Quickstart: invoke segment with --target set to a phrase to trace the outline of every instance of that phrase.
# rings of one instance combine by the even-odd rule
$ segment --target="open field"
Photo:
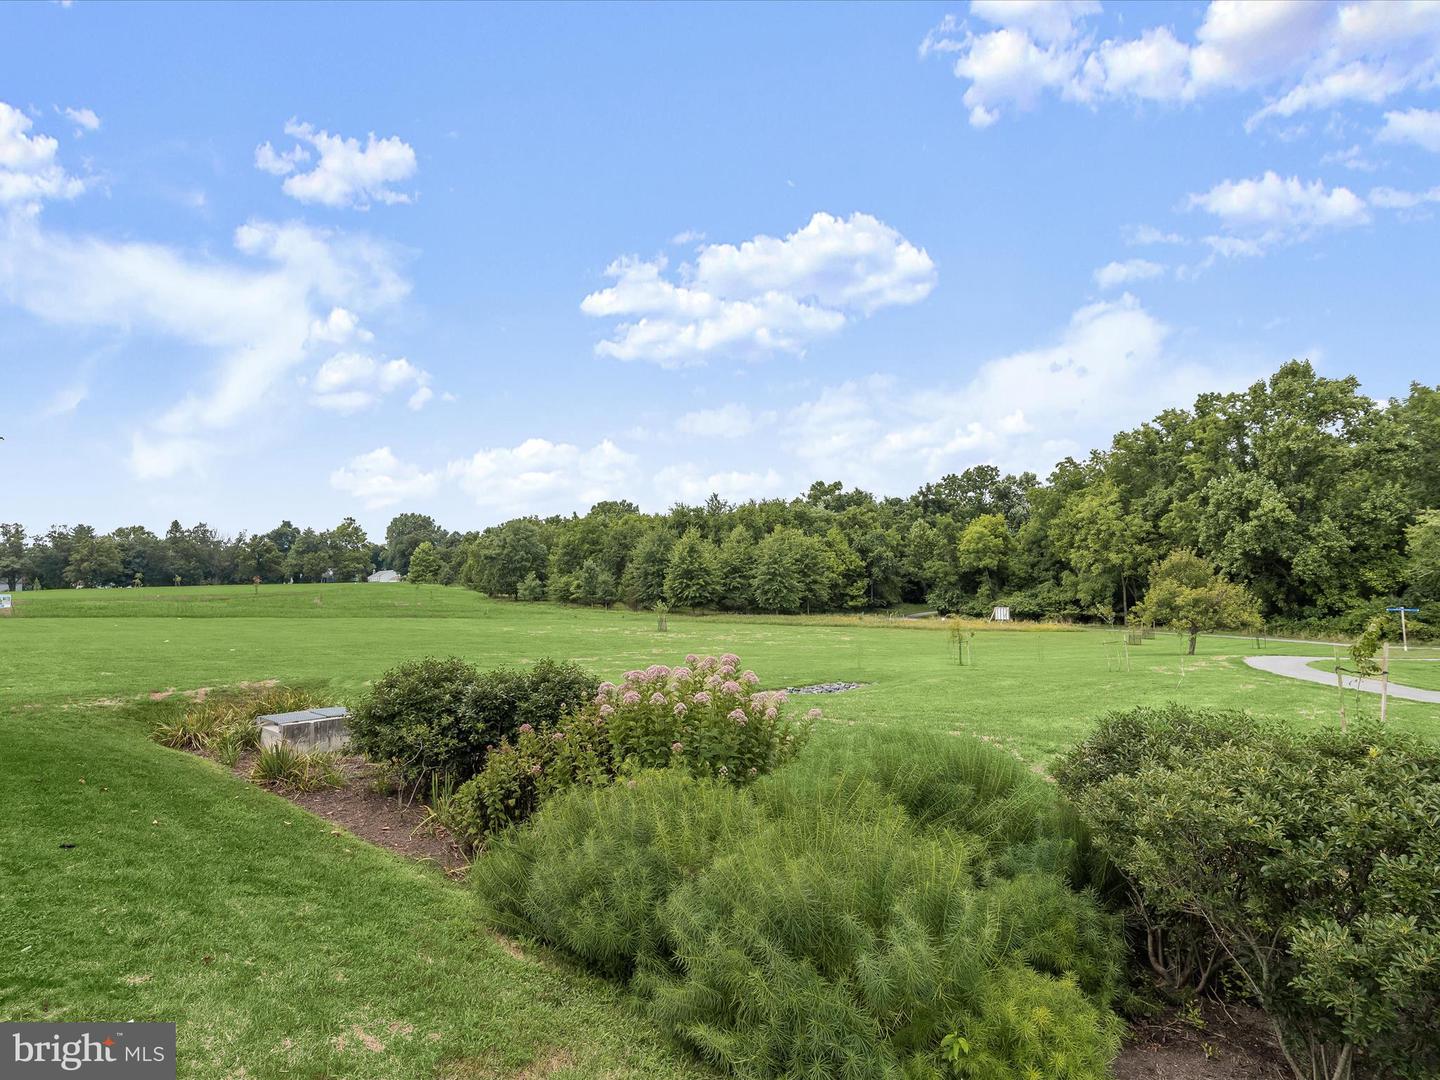
[[[1039,767],[1084,734],[1095,716],[1113,707],[1168,701],[1239,707],[1308,727],[1335,717],[1336,692],[1247,669],[1251,640],[1201,638],[1200,656],[1184,657],[1182,640],[1164,635],[1130,649],[1130,671],[1118,670],[1112,633],[986,630],[975,634],[973,667],[956,665],[945,626],[931,622],[671,616],[669,633],[658,633],[653,615],[491,602],[457,588],[361,585],[22,593],[14,616],[0,625],[0,1014],[12,1019],[122,1017],[180,1020],[182,1075],[270,1077],[510,1076],[533,1061],[537,1075],[682,1076],[701,1071],[634,1014],[613,988],[541,958],[519,958],[477,926],[468,897],[438,874],[332,831],[324,822],[202,760],[159,747],[145,738],[152,693],[267,679],[325,685],[341,700],[399,659],[453,653],[485,666],[551,656],[576,659],[604,675],[697,652],[735,651],[772,686],[852,679],[865,688],[820,700],[828,719],[816,737],[844,741],[860,731],[902,738],[925,732],[973,733],[999,742]],[[1390,712],[1396,726],[1432,733],[1440,727],[1440,708],[1395,701]],[[1347,694],[1349,715],[1375,710],[1375,699]],[[1305,646],[1273,644],[1271,650],[1305,654]]]

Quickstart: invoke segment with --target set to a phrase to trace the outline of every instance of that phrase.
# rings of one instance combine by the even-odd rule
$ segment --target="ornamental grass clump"
[[[681,666],[656,665],[627,672],[620,683],[602,682],[586,706],[553,724],[526,724],[491,750],[479,775],[460,789],[460,802],[470,809],[460,840],[473,849],[489,834],[527,819],[552,795],[571,786],[603,784],[647,770],[672,769],[734,785],[748,784],[792,759],[806,741],[821,711],[814,707],[796,715],[783,691],[759,691],[759,678],[753,671],[741,670],[739,656],[727,654],[718,657],[690,655]]]
[[[227,765],[232,765],[241,753],[259,748],[260,735],[256,720],[259,716],[312,708],[328,703],[313,690],[280,686],[234,690],[219,690],[188,706],[182,714],[165,718],[155,725],[151,734],[156,741],[172,748],[213,754]]]

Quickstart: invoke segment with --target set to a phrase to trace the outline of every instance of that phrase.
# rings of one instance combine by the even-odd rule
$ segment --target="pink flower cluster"
[[[691,653],[676,667],[657,664],[628,671],[618,683],[600,683],[591,714],[604,729],[615,751],[641,768],[681,764],[699,774],[742,781],[777,767],[798,749],[817,714],[813,709],[805,719],[793,720],[784,716],[785,692],[759,690],[760,678],[753,670],[741,669],[740,658],[732,653],[704,656]]]

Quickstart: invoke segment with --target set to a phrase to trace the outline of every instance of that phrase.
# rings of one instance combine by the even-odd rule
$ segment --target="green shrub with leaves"
[[[513,740],[504,738],[489,756],[479,774],[459,790],[465,824],[462,841],[474,849],[486,834],[528,819],[551,794],[576,784],[601,784],[648,769],[679,768],[695,776],[712,777],[733,784],[747,784],[792,758],[805,742],[821,710],[812,707],[799,719],[788,716],[786,694],[756,690],[759,680],[753,671],[738,671],[740,660],[733,655],[699,657],[692,654],[684,665],[672,668],[660,664],[626,673],[621,684],[601,683],[582,711],[558,722],[521,724]]]
[[[1180,765],[1212,749],[1233,744],[1245,745],[1271,741],[1283,732],[1279,725],[1238,710],[1198,709],[1173,703],[1112,712],[1102,717],[1094,732],[1064,755],[1051,770],[1062,791],[1072,797],[1116,776],[1132,776],[1147,765]]]
[[[1351,1076],[1415,1078],[1440,1075],[1440,911],[1440,748],[1375,726],[1349,730],[1220,741],[1185,755],[1166,756],[1074,790],[1072,796],[1102,849],[1148,908],[1170,919],[1198,918],[1244,989],[1265,1008],[1296,1077],[1341,1080]]]
[[[598,789],[573,788],[550,799],[526,827],[496,835],[470,875],[490,922],[506,931],[549,941],[604,974],[631,978],[658,1020],[709,1060],[743,1077],[1032,1076],[1100,1080],[1118,1047],[1117,1023],[1108,1008],[1118,986],[1120,949],[1116,921],[1052,871],[1025,870],[1010,878],[994,873],[1005,841],[917,820],[874,778],[791,767],[744,787],[672,768],[644,772]],[[974,787],[983,787],[1006,769],[980,759],[999,752],[982,747]],[[964,1066],[949,1061],[941,1046],[948,1035],[967,1040]],[[1040,780],[1022,781],[1048,795]]]
[[[1133,777],[1143,769],[1181,766],[1221,747],[1263,745],[1281,736],[1280,726],[1236,710],[1202,710],[1171,704],[1113,712],[1102,718],[1095,732],[1068,752],[1051,770],[1058,784],[1072,802],[1082,802],[1086,793],[1117,777]],[[1127,881],[1127,887],[1116,891],[1120,902],[1125,904],[1136,951],[1157,978],[1162,989],[1175,994],[1206,991],[1221,974],[1225,957],[1213,934],[1198,913],[1157,905]],[[1118,838],[1109,835],[1105,849],[1113,855]],[[1098,871],[1092,881],[1102,880]]]
[[[403,785],[419,787],[437,782],[443,786],[462,783],[480,771],[490,748],[513,736],[522,725],[551,724],[595,695],[597,680],[575,664],[542,660],[529,670],[500,668],[483,674],[467,662],[453,658],[426,658],[397,666],[379,678],[351,716],[351,746],[372,760],[386,764]]]

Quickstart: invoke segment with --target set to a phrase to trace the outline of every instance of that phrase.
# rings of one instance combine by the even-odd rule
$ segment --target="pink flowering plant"
[[[577,784],[600,785],[650,769],[682,768],[693,775],[744,785],[789,761],[805,743],[819,714],[817,709],[793,716],[783,691],[761,691],[754,671],[742,670],[738,655],[688,656],[684,664],[673,668],[660,664],[627,672],[620,683],[602,683],[591,701],[550,727],[520,731],[513,743],[507,739],[489,753],[483,772],[460,789],[460,803],[467,808],[461,839],[473,848],[488,834],[528,818],[554,793]]]
[[[787,714],[785,693],[758,690],[759,678],[753,671],[741,671],[740,657],[728,653],[718,657],[687,656],[685,664],[674,668],[658,665],[628,672],[620,685],[602,684],[591,709],[611,708],[605,724],[618,773],[679,766],[698,776],[717,777],[741,784],[773,770],[794,756],[808,735],[814,718],[795,719]]]

